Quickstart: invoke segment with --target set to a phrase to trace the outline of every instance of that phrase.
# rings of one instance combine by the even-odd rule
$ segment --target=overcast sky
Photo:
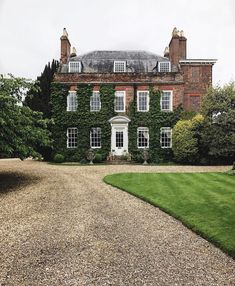
[[[235,50],[235,0],[176,0],[68,0],[0,0],[0,73],[11,73],[17,76],[35,79],[41,72],[47,62],[60,57],[60,38],[63,27],[67,28],[71,44],[77,48],[77,52],[81,54],[94,50],[116,50],[120,49],[147,50],[162,55],[165,47],[169,44],[171,33],[174,27],[184,31],[187,38],[187,58],[219,59],[214,68],[214,84],[218,83],[223,84],[235,79],[235,58],[233,54]]]

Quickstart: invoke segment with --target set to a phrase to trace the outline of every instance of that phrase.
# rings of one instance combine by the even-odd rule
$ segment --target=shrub
[[[84,158],[80,160],[80,164],[87,164],[88,163],[87,159]]]
[[[235,162],[233,162],[233,165],[232,170],[235,170]]]
[[[102,160],[102,154],[98,153],[96,153],[94,160],[95,163],[100,163]]]
[[[56,154],[54,157],[54,162],[59,163],[60,163],[64,162],[64,158],[65,159],[63,155],[61,154]]]

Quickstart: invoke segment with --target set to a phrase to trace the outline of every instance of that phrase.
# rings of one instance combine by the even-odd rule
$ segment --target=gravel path
[[[81,285],[93,286],[116,285],[155,285],[167,286],[180,285],[203,285],[207,286],[218,285],[235,285],[235,261],[218,249],[186,228],[181,223],[154,207],[128,194],[103,183],[102,178],[107,174],[118,172],[185,172],[224,171],[230,167],[216,167],[168,166],[164,167],[148,166],[57,166],[39,162],[12,160],[0,160],[0,187],[7,183],[11,186],[9,192],[0,192],[0,285],[34,285],[38,286]],[[9,175],[9,171],[14,173],[14,180]]]

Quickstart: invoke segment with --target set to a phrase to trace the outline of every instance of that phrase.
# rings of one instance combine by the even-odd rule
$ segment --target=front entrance
[[[109,121],[111,124],[112,131],[111,136],[111,150],[114,155],[119,156],[123,155],[124,153],[128,152],[128,124],[130,121],[130,119],[125,116],[116,116],[109,120]]]

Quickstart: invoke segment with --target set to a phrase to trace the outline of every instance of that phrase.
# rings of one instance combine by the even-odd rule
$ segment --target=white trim
[[[119,73],[126,72],[126,61],[114,61],[114,65],[113,70],[115,73]],[[116,64],[124,64],[124,71],[116,71]]]
[[[77,100],[77,92],[75,91],[69,91],[69,93],[67,95],[67,106],[66,111],[71,112],[76,112],[77,110],[78,103]],[[74,94],[76,99],[76,101],[75,108],[76,106],[75,110],[70,110],[72,109],[70,105],[69,96],[70,98],[71,94]]]
[[[70,61],[69,63],[68,72],[70,73],[81,73],[81,62],[79,61]],[[70,67],[71,63],[78,63],[79,69],[78,67],[78,71],[73,71],[71,72],[71,65]]]
[[[102,134],[101,129],[100,127],[92,127],[90,130],[90,148],[94,149],[98,149],[102,148],[101,135]],[[99,129],[100,131],[100,146],[97,146],[93,147],[92,144],[92,135],[91,137],[92,133],[92,129]]]
[[[126,108],[126,91],[115,91],[115,100],[116,102],[116,97],[122,97],[121,95],[118,95],[118,93],[122,93],[123,94],[123,101],[124,103],[123,110],[116,110],[116,105],[114,101],[114,111],[117,112],[125,112]]]
[[[164,73],[168,72],[171,72],[171,62],[169,61],[161,61],[163,62],[158,62],[158,72],[164,72],[162,73],[166,72]],[[161,64],[168,64],[168,69],[169,67],[168,71],[163,71],[159,70],[162,68],[160,68]]]
[[[90,97],[90,112],[99,112],[101,109],[101,101],[100,92],[98,91],[93,91],[91,96]],[[92,96],[95,94],[93,93],[99,94],[99,101],[100,99],[99,104],[99,110],[92,110],[92,105],[91,104]]]
[[[137,148],[140,149],[145,149],[149,148],[149,128],[147,127],[138,127],[137,130]],[[142,146],[144,147],[139,146],[139,131],[147,131],[148,133],[147,142],[147,146]]]
[[[186,60],[180,60],[179,63],[183,65],[184,64],[200,64],[209,65],[213,64],[212,65],[216,63],[217,61],[217,59],[190,59]]]
[[[161,93],[160,104],[160,108],[162,112],[169,112],[173,111],[173,91],[171,90],[162,90]],[[166,92],[170,93],[170,109],[162,109],[162,93],[163,93]]]
[[[109,118],[109,122],[113,124],[114,122],[114,124],[117,123],[129,123],[131,120],[126,116],[116,116],[112,117],[110,120]]]
[[[150,103],[149,95],[149,91],[144,90],[140,90],[138,91],[137,92],[137,111],[140,112],[148,112],[149,110],[149,101]],[[147,109],[145,110],[139,110],[139,93],[141,93],[142,92],[146,92],[147,94]]]
[[[77,135],[76,139],[78,140],[78,128],[76,127],[68,127],[67,130],[67,134],[66,132],[67,136],[67,147],[68,149],[72,149],[77,148],[78,144],[78,141],[74,142],[76,143],[76,146],[71,147],[70,145],[69,147],[69,135],[68,137],[69,133],[69,129],[77,130],[76,131],[76,135]]]

